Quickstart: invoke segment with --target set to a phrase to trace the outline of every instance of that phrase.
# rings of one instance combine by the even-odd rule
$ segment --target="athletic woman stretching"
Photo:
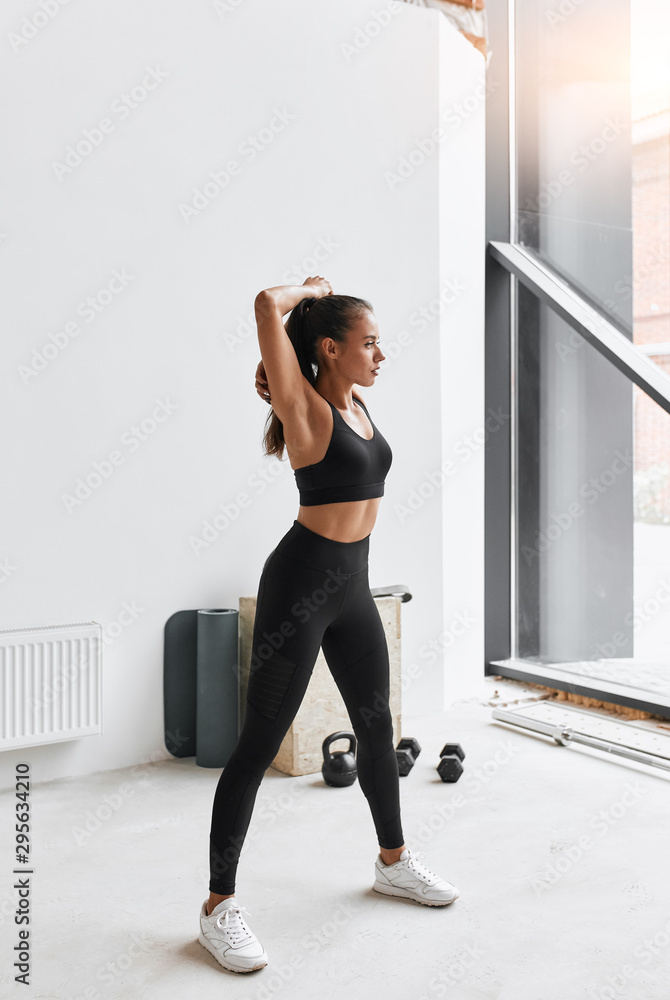
[[[257,370],[257,391],[273,405],[265,429],[265,453],[281,458],[286,447],[300,493],[299,515],[264,563],[258,589],[244,727],[215,790],[210,835],[210,896],[201,907],[199,940],[226,969],[242,973],[265,967],[268,956],[245,921],[235,897],[236,869],[261,779],[275,757],[304,696],[320,647],[345,703],[357,741],[357,770],[361,788],[368,801],[380,848],[375,864],[375,890],[430,905],[445,905],[457,898],[459,890],[424,867],[404,844],[400,818],[399,778],[389,705],[389,657],[384,629],[367,581],[369,541],[392,458],[391,449],[370,418],[364,402],[352,393],[352,386],[372,386],[384,357],[378,342],[378,327],[369,301],[351,296],[333,294],[329,281],[317,275],[300,285],[276,286],[260,292],[254,302],[262,361]],[[266,637],[271,634],[280,637],[271,646]],[[292,313],[284,326],[282,316]]]

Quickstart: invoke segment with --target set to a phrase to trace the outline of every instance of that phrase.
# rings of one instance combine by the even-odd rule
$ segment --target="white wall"
[[[483,690],[484,674],[484,447],[487,436],[504,426],[508,416],[485,411],[484,350],[485,198],[485,111],[486,89],[485,59],[473,46],[441,20],[440,38],[440,117],[445,133],[440,169],[440,287],[446,289],[445,299],[450,299],[440,318],[442,429],[442,467],[446,475],[441,492],[443,525],[443,626],[435,647],[443,656],[445,706]],[[450,68],[464,60],[468,70],[455,77]]]
[[[434,9],[416,11],[412,23],[429,20],[433,26],[438,47],[438,115],[430,122],[420,119],[402,146],[404,179],[394,187],[402,218],[424,210],[413,200],[423,196],[437,166],[438,199],[435,211],[435,253],[439,262],[437,278],[431,265],[412,285],[412,307],[395,325],[393,356],[384,375],[384,389],[397,399],[405,399],[403,422],[396,430],[405,447],[378,526],[389,525],[389,539],[395,539],[389,560],[389,578],[394,576],[398,553],[414,553],[401,580],[408,583],[414,599],[403,607],[403,714],[424,714],[432,703],[438,711],[482,688],[484,671],[484,439],[501,424],[484,410],[485,115],[485,58]],[[441,563],[441,599],[437,608],[434,569]]]
[[[11,568],[3,577],[1,628],[95,620],[105,628],[134,617],[103,650],[103,735],[0,754],[0,785],[8,787],[16,760],[30,759],[34,781],[124,766],[165,753],[162,734],[162,651],[164,622],[176,609],[238,606],[238,596],[255,593],[263,561],[297,515],[298,499],[290,466],[260,454],[266,408],[252,386],[259,354],[252,319],[254,297],[259,288],[322,273],[337,291],[367,297],[375,306],[385,350],[409,325],[416,310],[435,297],[445,274],[470,272],[469,300],[476,304],[482,292],[481,247],[472,233],[471,203],[481,199],[481,168],[459,168],[466,187],[451,192],[444,184],[445,155],[453,165],[481,150],[466,129],[458,131],[405,182],[392,190],[386,176],[415,142],[436,127],[450,82],[461,88],[484,61],[435,12],[400,5],[381,29],[371,13],[388,8],[367,0],[262,0],[196,5],[180,0],[67,5],[6,56],[1,71],[7,107],[5,132],[12,155],[1,163],[3,189],[11,193],[2,218],[5,271],[2,390],[5,480],[0,558]],[[419,517],[401,522],[396,509],[445,448],[439,429],[457,416],[471,426],[479,400],[462,381],[450,409],[439,387],[445,357],[456,348],[443,315],[392,361],[364,398],[395,454],[370,551],[370,586],[406,582],[415,598],[403,607],[403,662],[422,662],[417,652],[455,605],[441,582],[452,510],[428,503]],[[443,704],[443,673],[437,663],[410,682],[403,702],[406,715]],[[123,460],[89,497],[68,511],[63,497],[115,450]],[[197,555],[191,541],[242,492],[249,504]],[[182,206],[233,159],[240,169],[186,221]],[[32,33],[27,17],[41,8],[13,0],[2,11],[6,34]],[[106,118],[89,155],[67,172],[53,165]],[[473,342],[467,363],[475,364],[483,325],[479,306],[459,319],[459,335]],[[477,510],[481,483],[478,472],[460,477],[455,509]],[[113,298],[91,321],[81,303],[107,287],[115,270],[127,277],[112,283]],[[252,161],[244,152],[245,138],[273,125],[278,130]],[[121,96],[141,84],[150,68],[145,99],[124,114]],[[161,400],[164,419],[139,441],[132,428],[148,420]],[[59,348],[40,372],[38,355],[58,332]],[[466,549],[454,548],[451,583],[468,563]],[[438,232],[447,217],[447,240]],[[476,572],[467,585],[476,595]]]

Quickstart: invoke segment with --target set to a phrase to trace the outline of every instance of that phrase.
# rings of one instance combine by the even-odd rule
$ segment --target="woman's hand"
[[[311,297],[319,298],[329,294],[333,294],[332,287],[328,280],[320,276],[317,276],[308,278],[303,282],[303,286],[310,286],[316,290]]]
[[[269,404],[271,403],[270,394],[265,371],[262,359],[257,366],[255,377],[255,385],[258,395]]]
[[[320,298],[333,292],[330,283],[324,278],[320,276],[306,278],[303,284],[275,286],[264,289],[256,295],[255,306],[257,317],[260,308],[262,314],[268,307],[277,308],[281,316],[291,311],[305,298]]]
[[[285,292],[297,294],[299,300],[310,297],[319,298],[333,294],[332,286],[328,280],[321,276],[315,276],[306,279],[301,286],[279,286],[266,290],[272,293],[278,293],[278,297]],[[267,378],[262,359],[257,366],[255,374],[255,388],[260,398],[271,405],[271,398]],[[282,312],[289,311],[294,307],[293,303],[284,309],[286,302],[282,304]]]

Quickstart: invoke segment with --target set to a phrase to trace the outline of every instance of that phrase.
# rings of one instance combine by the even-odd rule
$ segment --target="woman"
[[[227,970],[245,973],[267,965],[267,954],[246,923],[235,897],[236,868],[262,777],[276,755],[303,698],[320,646],[345,703],[357,740],[357,767],[360,786],[370,806],[380,848],[375,864],[375,890],[430,905],[445,905],[457,898],[459,890],[424,867],[404,844],[400,817],[399,778],[389,705],[389,658],[384,629],[367,581],[369,541],[392,458],[391,448],[374,425],[362,400],[351,391],[353,386],[372,386],[385,356],[379,347],[378,328],[370,303],[354,296],[334,295],[329,281],[317,275],[300,285],[276,286],[260,292],[254,303],[262,361],[258,373],[259,394],[272,403],[264,438],[265,453],[281,458],[286,447],[300,493],[299,515],[264,563],[258,590],[245,721],[235,748],[221,774],[214,797],[210,835],[210,896],[201,907],[199,940]],[[282,317],[291,312],[284,328]]]

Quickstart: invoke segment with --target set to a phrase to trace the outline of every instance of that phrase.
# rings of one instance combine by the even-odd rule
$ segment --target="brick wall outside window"
[[[667,134],[633,145],[633,259],[634,263],[633,302],[634,342],[638,344],[670,343],[670,249],[669,242],[670,208],[670,138]],[[649,522],[670,524],[670,415],[636,386],[633,386],[635,467],[635,518]],[[670,354],[650,356],[670,376]]]

